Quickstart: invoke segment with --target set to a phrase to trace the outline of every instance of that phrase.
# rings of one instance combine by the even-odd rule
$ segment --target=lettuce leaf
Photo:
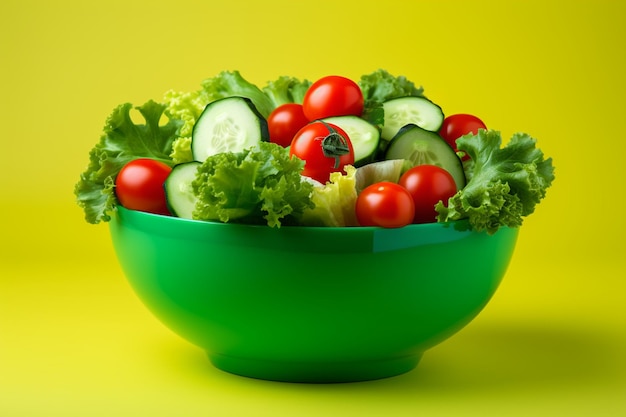
[[[358,226],[355,212],[355,208],[357,196],[356,175],[357,169],[350,165],[344,167],[345,175],[339,172],[331,172],[329,181],[324,185],[316,186],[313,191],[311,197],[314,207],[305,211],[299,224],[307,226],[326,226],[333,227]]]
[[[191,147],[191,143],[192,141],[191,137],[178,137],[173,143],[171,152],[170,157],[175,164],[180,164],[193,161],[194,159]]]
[[[303,212],[313,206],[310,197],[313,185],[301,180],[301,172],[305,162],[297,158],[291,158],[287,149],[274,143],[262,142],[258,146],[238,153],[228,152],[220,153],[207,158],[198,169],[197,177],[192,183],[194,193],[198,198],[192,218],[199,220],[256,224],[266,224],[271,227],[279,227],[283,224],[297,224]]]
[[[179,92],[172,90],[168,90],[164,95],[163,101],[166,106],[165,113],[169,118],[178,119],[183,122],[177,132],[180,137],[191,137],[194,125],[208,103],[211,99],[205,90],[200,90],[189,92]]]
[[[287,103],[302,103],[306,92],[312,83],[307,80],[300,81],[299,79],[287,76],[282,76],[275,80],[267,83],[267,84],[262,90],[268,97],[271,101],[274,108]]]
[[[470,134],[457,139],[458,149],[468,154],[473,162],[467,165],[469,180],[465,187],[448,200],[447,207],[440,201],[436,206],[438,221],[443,222],[467,218],[472,229],[493,234],[501,227],[520,227],[524,218],[534,212],[536,206],[545,196],[554,179],[554,169],[551,158],[545,159],[542,151],[536,148],[536,140],[526,133],[515,133],[505,147],[501,147],[502,141],[500,132],[491,130],[480,130],[476,135]]]
[[[214,77],[206,79],[201,83],[203,91],[201,95],[205,95],[206,99],[210,102],[223,98],[234,96],[240,96],[249,98],[254,104],[260,114],[267,118],[275,106],[271,99],[257,86],[243,78],[238,71],[224,71]]]
[[[193,157],[191,149],[191,138],[194,126],[197,120],[210,100],[209,96],[204,90],[200,90],[189,92],[179,92],[172,90],[168,90],[164,95],[163,100],[166,106],[165,111],[166,116],[172,119],[176,119],[181,121],[179,129],[177,133],[179,137],[174,141],[170,158],[176,163],[183,163],[192,161]]]
[[[110,214],[115,208],[117,201],[114,191],[115,178],[122,167],[128,162],[134,159],[143,157],[155,159],[173,165],[169,155],[172,149],[172,144],[182,123],[180,120],[170,118],[165,126],[160,124],[166,105],[150,101],[143,105],[136,108],[145,120],[145,124],[136,124],[132,121],[130,113],[132,106],[129,102],[116,107],[108,118],[99,141],[90,152],[88,166],[75,186],[74,191],[79,206],[83,208],[87,222],[94,224],[110,220]]]
[[[423,87],[416,87],[414,83],[403,76],[394,76],[384,69],[379,69],[369,74],[363,75],[358,83],[363,93],[365,102],[383,102],[395,98],[407,96],[423,96]]]

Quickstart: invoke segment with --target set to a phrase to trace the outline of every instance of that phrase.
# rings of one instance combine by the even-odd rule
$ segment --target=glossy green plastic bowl
[[[262,379],[297,382],[344,382],[370,380],[402,374],[415,368],[424,352],[459,331],[481,311],[497,289],[514,251],[518,230],[505,228],[492,235],[465,230],[466,223],[411,225],[400,229],[360,228],[323,228],[250,226],[193,221],[127,210],[120,207],[109,225],[115,250],[123,271],[141,300],[170,329],[207,352],[210,360],[217,368],[235,374]]]

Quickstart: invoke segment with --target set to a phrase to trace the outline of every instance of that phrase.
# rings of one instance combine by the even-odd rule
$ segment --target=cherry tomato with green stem
[[[456,194],[457,190],[456,184],[451,174],[443,168],[433,165],[424,164],[415,166],[406,171],[401,177],[398,184],[407,190],[410,194],[414,202],[415,209],[413,223],[431,223],[436,222],[437,212],[434,206],[440,201],[447,205],[449,198]]]
[[[364,101],[363,93],[357,83],[347,78],[341,76],[331,75],[319,79],[310,86],[305,94],[303,101],[303,111],[307,118],[312,121],[328,117],[352,115],[357,116],[361,116],[363,111]]]
[[[482,120],[475,116],[470,114],[464,114],[461,113],[448,116],[445,118],[439,131],[440,136],[456,151],[458,151],[456,144],[456,140],[462,136],[470,133],[477,134],[479,129],[486,129],[486,126]],[[468,155],[463,155],[462,160],[470,159]]]
[[[413,198],[408,190],[398,184],[391,182],[385,181],[373,184],[367,187],[360,192],[357,198],[355,210],[358,223],[362,226],[375,226],[389,228],[394,228],[403,227],[413,222],[415,210]]]
[[[290,150],[290,155],[295,156],[305,161],[305,165],[302,174],[318,181],[324,184],[328,181],[332,172],[342,172],[345,166],[354,164],[354,149],[349,137],[344,130],[335,125],[321,121],[316,121],[308,124],[299,130],[294,137],[291,143]]]
[[[115,182],[115,193],[121,205],[128,209],[164,215],[171,215],[168,209],[164,187],[164,183],[171,171],[171,167],[163,162],[147,158],[140,158],[131,161],[124,165],[117,175]]]
[[[295,103],[286,103],[275,108],[268,117],[267,122],[268,123],[269,137],[270,142],[276,143],[284,147],[290,146],[292,140],[296,133],[304,126],[310,122],[305,115],[301,104]]]

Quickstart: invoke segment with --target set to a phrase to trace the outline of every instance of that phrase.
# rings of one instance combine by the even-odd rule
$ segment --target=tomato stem
[[[321,144],[324,156],[327,157],[334,158],[335,162],[334,168],[336,169],[340,167],[340,157],[349,153],[350,151],[346,138],[330,125],[323,121],[319,121],[328,129],[329,133],[323,140]]]

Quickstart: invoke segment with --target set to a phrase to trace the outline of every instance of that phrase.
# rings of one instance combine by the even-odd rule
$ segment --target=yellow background
[[[170,1],[62,1],[4,0],[0,5],[0,192],[0,416],[467,416],[626,416],[626,381],[625,187],[626,7],[622,1],[450,1],[364,0]],[[233,376],[211,368],[203,353],[171,333],[149,314],[128,287],[112,252],[106,225],[87,225],[73,199],[73,188],[110,111],[122,101],[139,105],[170,90],[195,90],[202,80],[224,70],[237,70],[258,85],[284,74],[312,80],[333,73],[355,78],[379,68],[411,78],[447,112],[474,112],[506,138],[520,130],[537,137],[541,149],[555,160],[557,178],[546,198],[523,226],[517,251],[502,286],[482,314],[462,332],[426,353],[417,370],[396,378],[356,384],[308,385],[272,383]]]

